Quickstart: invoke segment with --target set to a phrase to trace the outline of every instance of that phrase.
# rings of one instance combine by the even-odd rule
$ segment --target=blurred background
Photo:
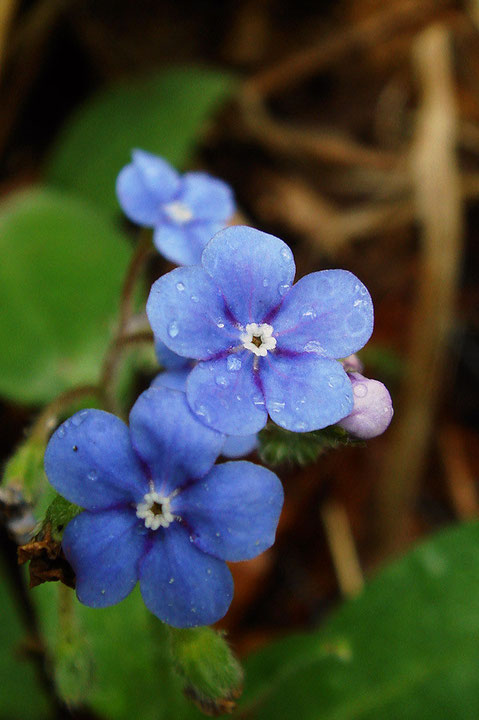
[[[372,293],[376,316],[373,338],[360,354],[365,375],[385,382],[392,396],[396,414],[387,433],[363,446],[331,451],[304,468],[284,466],[276,470],[285,484],[286,502],[275,547],[255,560],[233,566],[236,588],[233,606],[220,625],[243,658],[286,634],[321,627],[344,599],[361,595],[364,582],[415,544],[446,526],[460,525],[478,516],[479,252],[479,2],[475,0],[338,0],[334,1],[234,0],[0,0],[0,190],[1,304],[0,453],[5,462],[24,437],[42,405],[75,381],[88,382],[98,369],[135,230],[124,219],[114,199],[114,178],[135,146],[165,155],[180,168],[202,168],[228,181],[234,188],[242,221],[283,238],[294,250],[299,276],[315,270],[340,266],[357,274]],[[464,524],[467,532],[452,541],[455,554],[442,567],[442,549],[430,550],[421,573],[413,563],[394,596],[364,610],[364,643],[374,631],[374,616],[411,586],[421,585],[423,596],[414,598],[403,621],[414,637],[419,603],[433,634],[475,602],[464,636],[478,640],[479,596],[479,536],[474,524]],[[457,694],[436,692],[435,718],[474,718],[479,711],[479,672],[458,649],[453,677]],[[346,714],[314,710],[315,718],[428,718],[434,704],[426,691],[428,710],[410,698],[401,706],[351,706]],[[64,323],[49,320],[49,308],[62,306],[67,319],[88,314],[92,302],[94,340],[70,336]],[[101,278],[116,255],[110,295],[90,299],[85,275]],[[433,615],[442,593],[457,581],[445,569],[467,582],[446,611]],[[139,392],[154,373],[142,364],[132,386]],[[149,267],[150,281],[168,268],[159,257]],[[279,718],[311,710],[294,702],[288,711],[275,709]],[[347,664],[351,652],[340,643],[331,654]],[[250,696],[249,717],[269,717],[270,710],[258,710]],[[101,704],[95,706],[77,717],[102,717]],[[4,532],[5,564],[12,563],[13,551]],[[467,677],[471,693],[465,705],[459,699]],[[370,695],[357,679],[356,698]],[[43,278],[32,278],[38,263],[46,268]],[[16,718],[14,705],[1,717]],[[108,234],[109,250],[97,250]],[[431,652],[436,658],[444,651],[440,643]],[[314,694],[315,679],[302,694]],[[81,284],[68,289],[70,275]],[[122,251],[112,249],[121,234]],[[251,673],[260,672],[253,656]],[[70,358],[72,342],[79,356]]]

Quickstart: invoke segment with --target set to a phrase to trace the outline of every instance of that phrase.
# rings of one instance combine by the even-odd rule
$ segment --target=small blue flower
[[[123,168],[117,178],[116,189],[118,200],[128,218],[140,225],[154,228],[154,243],[160,253],[173,262],[182,265],[197,264],[200,260],[202,251],[213,235],[225,226],[235,211],[235,205],[232,190],[226,183],[203,172],[192,172],[181,175],[162,158],[141,150],[135,150],[132,154],[133,161]]]
[[[119,602],[130,593],[138,580],[144,601],[148,608],[164,622],[177,627],[208,625],[220,619],[228,609],[233,596],[233,581],[225,560],[238,561],[254,557],[272,545],[283,500],[281,483],[273,472],[243,460],[214,466],[225,437],[197,421],[187,405],[184,393],[162,388],[150,388],[139,397],[131,412],[129,428],[117,417],[99,410],[82,410],[61,425],[51,438],[45,454],[45,469],[51,483],[64,497],[86,509],[68,524],[62,542],[63,549],[77,576],[77,594],[80,602],[93,607],[105,607]]]
[[[339,422],[340,426],[357,437],[363,439],[371,439],[383,433],[391,422],[394,412],[391,397],[385,385],[379,381],[365,377],[358,372],[347,372],[352,385],[354,405],[351,413]]]
[[[167,348],[158,338],[155,342],[155,349],[158,360],[165,370],[157,375],[151,383],[151,387],[165,387],[186,393],[186,383],[190,371],[195,364],[195,362],[177,355]],[[258,444],[258,438],[256,433],[243,436],[226,436],[224,444],[221,451],[221,455],[228,458],[239,458],[247,455],[257,448]]]
[[[351,383],[338,358],[345,357],[360,349],[370,337],[373,325],[372,301],[366,287],[350,272],[342,270],[327,270],[306,275],[293,286],[295,267],[291,249],[280,239],[249,227],[236,226],[222,230],[209,242],[202,255],[202,266],[178,268],[162,277],[153,285],[147,305],[147,312],[154,334],[176,354],[199,361],[189,374],[187,382],[187,397],[191,408],[206,425],[231,435],[255,433],[266,424],[268,413],[277,424],[291,431],[311,431],[336,423],[352,411],[353,399]]]

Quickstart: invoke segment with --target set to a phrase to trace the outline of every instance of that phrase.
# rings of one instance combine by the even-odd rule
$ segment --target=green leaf
[[[28,639],[20,621],[20,615],[14,603],[14,597],[0,567],[0,605],[1,609],[0,638],[0,717],[10,720],[37,720],[47,717],[48,704],[44,693],[34,672],[34,666],[28,655]]]
[[[199,134],[203,130],[207,119],[235,85],[232,76],[218,71],[190,67],[171,69],[110,87],[89,101],[70,119],[53,150],[47,170],[48,182],[75,191],[104,208],[113,215],[121,213],[115,195],[116,177],[121,168],[130,161],[132,148],[141,148],[163,156],[177,167],[183,167],[190,157]]]
[[[78,383],[91,383],[97,380],[101,361],[118,306],[121,283],[131,253],[123,236],[99,213],[89,205],[64,193],[45,189],[36,189],[16,195],[0,207],[0,247],[2,259],[0,267],[0,341],[3,351],[0,356],[0,394],[25,403],[38,403],[49,400],[57,393]]]
[[[250,658],[246,668],[247,683],[242,708],[248,717],[264,720],[288,720],[293,717],[309,720],[431,720],[476,720],[479,715],[479,524],[475,522],[442,532],[381,572],[370,582],[361,596],[344,604],[320,632],[294,636],[274,644]]]
[[[345,445],[364,445],[363,441],[358,440],[349,435],[345,430],[338,426],[331,426],[321,430],[303,433],[297,433],[286,430],[272,423],[268,424],[259,434],[259,453],[263,462],[271,466],[276,466],[287,463],[291,464],[304,465],[315,462],[320,454],[330,449]]]

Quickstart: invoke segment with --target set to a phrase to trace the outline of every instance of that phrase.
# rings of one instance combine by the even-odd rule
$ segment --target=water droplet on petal
[[[174,578],[172,576],[169,580],[169,584],[172,584],[174,582]]]
[[[353,392],[356,397],[361,398],[366,396],[368,392],[368,389],[365,383],[355,383],[353,387]]]
[[[271,412],[276,413],[278,413],[285,408],[285,403],[283,402],[276,402],[276,401],[271,403]]]
[[[269,282],[268,278],[264,278],[262,283],[264,288],[268,287],[269,283]]]
[[[191,297],[190,298],[192,302],[197,303],[199,302],[199,297],[195,295],[191,295]]]
[[[229,382],[228,378],[222,375],[218,375],[215,379],[216,384],[221,387],[227,387],[229,383]]]
[[[278,287],[278,291],[281,296],[283,296],[287,293],[290,288],[290,284],[280,284]]]
[[[313,308],[309,307],[311,308],[307,308],[303,311],[302,316],[307,319],[313,319],[317,317],[316,312]]]
[[[93,470],[89,472],[87,476],[89,480],[94,482],[95,481],[98,479],[98,473],[94,470]]]
[[[262,407],[265,405],[265,401],[263,396],[258,394],[253,397],[253,404],[258,407]]]
[[[195,411],[198,416],[204,418],[207,424],[211,422],[210,415],[208,409],[205,405],[199,405]]]
[[[66,432],[64,427],[62,425],[57,431],[57,433],[58,437],[62,438],[65,436]]]
[[[324,349],[318,341],[309,341],[304,347],[304,352],[309,352],[324,353]]]
[[[84,420],[85,420],[89,413],[88,410],[84,410],[75,414],[71,419],[72,424],[77,427],[81,425]]]
[[[216,326],[219,328],[224,328],[225,325],[221,318],[217,320],[216,321]]]
[[[241,367],[242,365],[241,360],[233,355],[230,355],[227,360],[227,367],[228,371],[233,372],[238,371]]]
[[[291,252],[288,248],[284,247],[281,250],[281,256],[285,261],[289,261],[291,257]]]
[[[179,331],[178,325],[176,321],[172,321],[168,326],[168,334],[171,338],[175,338],[178,335]]]
[[[176,285],[176,289],[180,292],[183,292],[185,290],[185,286],[184,283],[180,282],[179,281]]]

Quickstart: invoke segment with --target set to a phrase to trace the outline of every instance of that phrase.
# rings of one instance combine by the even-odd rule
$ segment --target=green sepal
[[[52,539],[58,542],[62,540],[64,529],[71,520],[83,511],[82,508],[70,502],[61,496],[57,494],[49,505],[45,515],[44,526],[49,526]]]
[[[188,629],[169,628],[171,649],[175,668],[182,680],[184,693],[191,700],[206,714],[214,716],[232,712],[242,691],[243,681],[243,668],[231,650],[225,638],[224,633],[218,632],[207,626]]]
[[[275,466],[287,463],[291,464],[304,465],[315,462],[319,456],[327,450],[346,445],[364,445],[363,441],[353,438],[342,428],[338,426],[332,426],[319,430],[303,433],[297,433],[286,430],[270,422],[259,434],[259,453],[263,462],[271,466]]]

